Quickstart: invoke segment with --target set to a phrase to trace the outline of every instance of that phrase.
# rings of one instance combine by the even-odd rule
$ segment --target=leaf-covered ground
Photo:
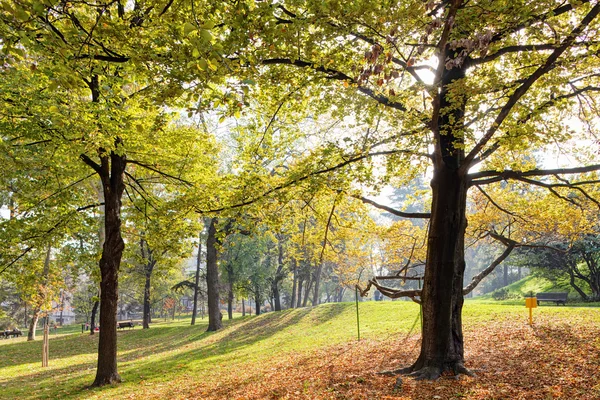
[[[527,326],[526,309],[522,306],[467,303],[465,310],[465,333],[467,366],[476,372],[476,377],[444,377],[434,382],[423,382],[404,377],[396,389],[396,378],[379,375],[380,371],[404,366],[416,358],[419,349],[417,309],[414,304],[402,302],[361,304],[361,326],[364,339],[359,342],[355,340],[356,321],[352,304],[337,304],[235,320],[218,334],[202,334],[202,327],[184,326],[185,322],[157,325],[148,331],[135,330],[120,333],[120,371],[125,381],[120,386],[89,390],[84,386],[93,380],[96,339],[83,335],[71,335],[51,340],[51,368],[39,368],[37,349],[32,343],[0,343],[0,392],[12,398],[129,398],[172,399],[530,399],[600,399],[600,308],[545,306],[535,310],[534,327]]]

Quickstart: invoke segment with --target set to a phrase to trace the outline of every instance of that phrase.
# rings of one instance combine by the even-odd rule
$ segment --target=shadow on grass
[[[165,371],[173,371],[184,366],[192,360],[204,361],[215,358],[239,362],[243,360],[232,353],[241,348],[253,345],[268,338],[306,318],[310,318],[310,325],[321,324],[334,318],[346,309],[347,305],[331,304],[315,308],[290,310],[224,321],[225,326],[223,330],[216,333],[205,333],[206,323],[193,326],[154,325],[148,330],[134,330],[120,331],[118,335],[119,361],[119,371],[125,380],[131,382],[142,376],[146,379],[159,379],[165,375]],[[50,365],[55,360],[80,356],[87,361],[75,360],[74,364],[65,367],[46,369],[8,379],[3,381],[3,388],[18,390],[25,387],[33,389],[18,397],[25,398],[39,398],[44,395],[55,396],[62,398],[79,398],[85,393],[105,390],[105,388],[91,389],[87,387],[94,379],[98,336],[91,336],[87,334],[75,334],[50,339]],[[33,342],[21,342],[1,346],[0,368],[41,362],[42,340]],[[144,360],[144,358],[163,353],[168,357],[156,360]],[[53,388],[46,393],[36,391],[35,388],[41,386]],[[177,354],[169,356],[170,351]]]

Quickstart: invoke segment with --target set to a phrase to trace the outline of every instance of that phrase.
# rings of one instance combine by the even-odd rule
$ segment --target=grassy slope
[[[119,332],[119,370],[125,383],[118,386],[89,390],[85,386],[94,380],[97,336],[75,334],[52,337],[50,344],[50,368],[41,368],[41,342],[26,342],[22,339],[0,341],[0,392],[3,398],[77,398],[124,398],[137,395],[142,389],[145,394],[158,393],[168,398],[169,382],[176,380],[180,385],[205,380],[217,379],[249,366],[265,368],[292,355],[313,353],[329,346],[353,341],[356,337],[356,315],[353,303],[323,305],[310,309],[290,310],[279,313],[270,313],[257,317],[238,318],[228,322],[222,331],[211,334],[205,333],[206,322],[202,320],[199,326],[192,327],[182,320],[171,323],[157,323],[149,330],[134,329]],[[418,306],[411,302],[369,302],[360,304],[361,336],[378,342],[404,337],[413,327],[418,331]],[[499,319],[525,320],[526,314],[523,305],[509,305],[487,304],[475,301],[467,301],[464,314],[465,329],[473,329]],[[537,309],[538,315],[566,317],[576,314],[586,324],[600,324],[600,310],[550,306]]]
[[[522,279],[507,286],[506,288],[512,296],[520,301],[529,293],[533,292],[534,294],[544,292],[569,292],[569,300],[576,302],[581,301],[580,297],[570,284],[566,278],[558,281],[555,283],[546,278],[530,275]],[[491,293],[477,297],[477,299],[486,300],[491,300],[492,298]],[[580,286],[584,291],[587,287],[582,284]],[[511,303],[517,303],[514,301],[508,301]]]

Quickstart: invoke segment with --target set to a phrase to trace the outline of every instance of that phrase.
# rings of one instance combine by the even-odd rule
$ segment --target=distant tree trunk
[[[151,275],[146,272],[145,277],[144,297],[143,304],[143,329],[149,329],[150,320],[151,314],[150,295],[151,281]]]
[[[508,269],[508,265],[505,264],[503,267],[503,276],[504,286],[508,286],[509,285],[509,281],[508,276],[509,278]]]
[[[29,326],[27,341],[33,341],[36,339],[35,332],[36,330],[39,317],[40,310],[39,309],[35,309],[32,316]]]
[[[294,309],[296,304],[297,280],[296,262],[295,258],[292,258],[291,263],[292,263],[293,279],[292,293],[291,295],[290,308]]]
[[[143,307],[143,329],[149,329],[151,321],[151,306],[150,302],[151,290],[151,278],[156,262],[153,256],[153,250],[149,247],[147,242],[142,238],[140,241],[140,250],[142,258],[145,262],[144,269],[145,281]]]
[[[97,311],[99,307],[99,301],[95,301],[93,305],[90,320],[90,335],[95,335],[96,320],[97,312]]]
[[[261,304],[262,300],[260,294],[260,289],[257,287],[255,287],[255,315],[260,315],[261,311]]]
[[[198,251],[196,263],[195,280],[194,294],[193,303],[193,307],[191,325],[195,325],[197,310],[198,306],[199,284],[200,271],[201,261],[201,250],[202,236],[202,232],[200,232],[199,236]]]
[[[41,305],[46,301],[45,294],[42,290],[40,296],[40,302],[33,309],[32,321],[29,326],[28,335],[28,341],[34,341],[36,337],[35,334],[35,330],[36,330],[40,312],[41,312]],[[44,265],[41,278],[42,286],[43,287],[47,286],[51,256],[51,246],[49,246],[46,253],[44,261]]]
[[[208,230],[206,250],[207,254],[206,267],[207,295],[209,323],[206,331],[216,331],[222,328],[221,314],[219,308],[219,286],[217,256],[217,250],[216,246],[217,242],[216,233],[216,228],[217,218],[211,218],[208,223]]]
[[[297,297],[296,304],[295,308],[300,308],[302,303],[302,294],[303,284],[303,280],[301,276],[299,276],[298,279]]]
[[[226,265],[226,269],[228,280],[228,318],[229,320],[233,319],[233,309],[234,293],[233,289],[234,281],[234,273],[233,266],[230,262]]]
[[[121,379],[117,371],[117,321],[118,299],[118,277],[124,245],[121,233],[121,201],[124,190],[124,173],[126,166],[126,159],[122,152],[122,142],[121,138],[115,138],[115,150],[109,151],[99,150],[100,164],[96,163],[86,155],[81,155],[81,159],[96,171],[101,178],[104,198],[104,224],[105,238],[99,265],[101,274],[100,325],[97,371],[93,386],[101,386],[120,382]],[[93,100],[99,96],[98,76],[94,76],[91,80],[90,84]]]
[[[518,280],[521,280],[522,278],[522,268],[520,265],[518,268]]]
[[[242,316],[245,316],[246,315],[245,304],[245,299],[243,298],[241,299],[242,303]]]
[[[306,284],[305,292],[304,297],[302,303],[302,307],[306,307],[307,305],[310,294],[312,287],[313,282],[312,276],[310,276],[308,281]]]
[[[568,265],[567,268],[570,278],[570,285],[574,288],[584,301],[588,301],[589,299],[588,295],[577,285],[575,279],[575,275],[572,266]]]
[[[319,305],[320,299],[320,291],[319,293],[320,285],[320,279],[322,271],[322,266],[323,266],[322,262],[320,262],[316,272],[315,273],[314,285],[313,306]]]

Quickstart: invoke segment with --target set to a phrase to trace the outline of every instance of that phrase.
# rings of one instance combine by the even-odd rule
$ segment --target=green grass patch
[[[136,395],[142,387],[163,388],[171,382],[203,379],[217,379],[247,365],[269,365],[269,360],[285,358],[287,354],[310,353],[326,347],[357,340],[356,311],[353,303],[337,303],[311,308],[268,313],[260,316],[247,316],[224,321],[225,329],[215,333],[206,333],[207,320],[202,320],[195,326],[190,326],[188,318],[171,321],[156,321],[148,331],[140,328],[118,332],[118,361],[123,383],[117,386],[91,389],[87,387],[94,379],[98,336],[78,333],[53,336],[50,341],[50,367],[41,368],[41,340],[26,343],[25,338],[0,341],[0,391],[4,398],[35,399],[52,399],[123,398]],[[409,301],[360,302],[361,337],[382,341],[419,332],[419,305]],[[479,326],[498,319],[515,318],[526,320],[526,311],[523,305],[487,304],[481,301],[466,301],[464,311],[464,323],[466,328]],[[582,315],[588,310],[569,307],[542,307],[536,312],[560,315]],[[592,316],[594,323],[600,323],[600,312],[594,310]]]

